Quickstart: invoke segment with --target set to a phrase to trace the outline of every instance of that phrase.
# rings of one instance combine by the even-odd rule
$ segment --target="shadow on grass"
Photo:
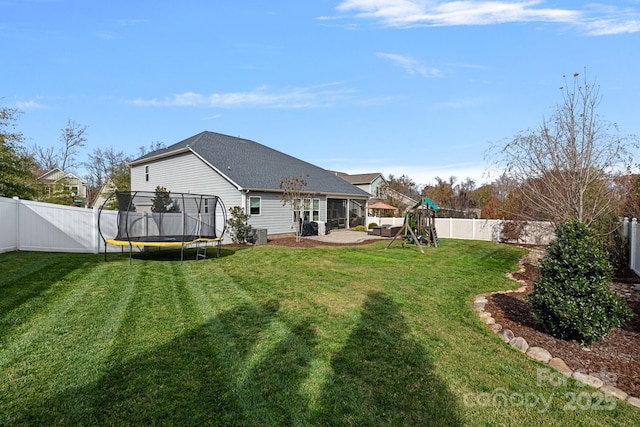
[[[353,332],[344,348],[332,361],[334,378],[324,391],[318,422],[324,425],[435,425],[457,426],[462,424],[459,415],[461,411],[460,402],[448,389],[447,385],[433,373],[432,364],[424,348],[407,334],[408,327],[394,302],[382,293],[370,293],[365,303],[359,325]]]
[[[120,355],[100,381],[81,388],[72,388],[48,399],[40,400],[11,420],[18,425],[222,425],[292,425],[292,419],[306,410],[307,403],[297,392],[306,376],[316,342],[315,334],[307,322],[294,325],[265,345],[260,339],[273,323],[280,304],[276,301],[270,301],[261,306],[243,305],[221,314],[202,325],[149,352],[126,361],[126,355]],[[256,349],[265,346],[264,354]]]
[[[79,254],[35,253],[15,252],[2,255],[0,262],[0,270],[2,274],[0,278],[0,341],[9,334],[9,328],[22,324],[28,316],[39,313],[35,308],[38,304],[46,306],[46,301],[36,302],[35,300],[44,296],[51,287],[62,280],[71,273],[75,271],[85,271],[96,262],[94,255]],[[29,306],[23,314],[15,314],[25,303]],[[18,320],[15,316],[23,318]]]
[[[197,328],[187,332],[149,352],[128,358],[125,349],[115,356],[101,379],[84,387],[67,389],[47,398],[38,397],[9,417],[10,423],[21,425],[156,425],[441,425],[456,426],[461,424],[459,417],[460,404],[433,371],[430,360],[423,347],[407,335],[408,328],[396,305],[382,293],[371,293],[363,309],[361,320],[344,347],[331,362],[333,373],[325,382],[312,382],[311,365],[317,357],[318,336],[312,322],[305,319],[289,326],[278,319],[279,303],[274,300],[261,305],[242,305],[219,315]],[[319,387],[309,394],[309,388]]]
[[[181,253],[180,249],[171,248],[171,249],[156,247],[149,247],[145,250],[140,250],[135,246],[131,256],[133,260],[145,260],[156,261],[177,262],[181,262]],[[250,246],[243,247],[237,246],[227,248],[223,245],[220,249],[219,256],[218,256],[216,247],[207,247],[206,258],[202,259],[197,259],[197,253],[195,248],[184,249],[183,262],[208,261],[215,261],[215,259],[234,255],[239,251],[249,249]],[[116,259],[129,258],[129,246],[123,246],[121,251],[117,252],[109,252],[107,255],[107,261]]]

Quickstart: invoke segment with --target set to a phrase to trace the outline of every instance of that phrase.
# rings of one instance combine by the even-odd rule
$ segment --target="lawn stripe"
[[[44,312],[31,322],[27,330],[0,355],[0,369],[6,372],[6,381],[0,388],[3,393],[15,394],[14,389],[32,390],[33,384],[41,384],[32,391],[17,394],[19,398],[29,401],[29,406],[47,405],[46,396],[63,395],[69,390],[79,390],[99,380],[105,370],[111,346],[117,330],[127,310],[133,287],[127,281],[126,275],[113,270],[96,268],[92,270]],[[71,409],[77,412],[87,411],[86,407]],[[115,281],[118,286],[110,286]]]
[[[439,248],[425,248],[425,254],[398,245],[386,250],[380,243],[366,246],[294,249],[263,246],[224,249],[222,258],[181,262],[165,253],[146,253],[129,265],[128,258],[104,263],[101,257],[63,254],[8,254],[12,270],[38,270],[44,285],[33,279],[0,280],[0,295],[25,280],[31,296],[12,306],[14,323],[4,323],[4,347],[0,347],[0,424],[45,425],[171,425],[403,425],[640,425],[640,413],[620,404],[612,411],[564,411],[560,395],[546,412],[519,406],[464,405],[464,398],[503,389],[508,393],[532,393],[549,398],[551,393],[584,392],[570,381],[566,387],[542,388],[536,382],[536,370],[540,365],[504,344],[483,325],[470,307],[474,294],[515,286],[503,276],[513,265],[519,250],[486,242],[444,240]],[[39,268],[46,257],[54,268]]]

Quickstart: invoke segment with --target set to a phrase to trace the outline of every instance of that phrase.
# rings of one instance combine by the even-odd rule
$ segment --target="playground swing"
[[[403,246],[408,243],[417,246],[423,254],[424,252],[422,245],[438,247],[439,241],[435,225],[435,215],[439,208],[429,199],[425,197],[419,202],[406,212],[402,228],[398,232],[388,244],[387,250],[397,238],[401,238]]]

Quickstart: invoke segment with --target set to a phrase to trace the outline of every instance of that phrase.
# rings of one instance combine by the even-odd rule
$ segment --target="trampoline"
[[[186,193],[174,193],[158,190],[154,192],[137,191],[115,192],[110,195],[100,208],[98,218],[98,228],[105,247],[105,261],[107,257],[107,245],[115,245],[129,248],[130,264],[134,247],[143,250],[148,247],[167,248],[180,248],[181,253],[180,258],[183,262],[185,247],[196,247],[196,260],[206,258],[206,247],[216,246],[216,256],[220,256],[220,248],[226,228],[227,219],[225,206],[218,196]],[[101,224],[102,215],[109,207],[117,207],[118,211],[117,216],[117,234],[112,238],[105,237]]]

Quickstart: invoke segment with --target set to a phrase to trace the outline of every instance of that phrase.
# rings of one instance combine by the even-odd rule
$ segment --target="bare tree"
[[[91,199],[101,187],[110,179],[115,187],[122,191],[127,190],[130,186],[129,182],[130,178],[127,162],[132,160],[121,151],[117,151],[112,147],[103,149],[97,148],[88,156],[88,161],[82,164],[87,172],[85,179],[87,181],[90,192]]]
[[[147,146],[142,146],[138,147],[138,157],[141,157],[149,153],[162,149],[166,148],[166,146],[163,142],[157,141],[153,141]]]
[[[577,219],[589,225],[607,216],[612,208],[609,191],[614,177],[628,170],[631,165],[630,149],[638,144],[634,136],[620,136],[616,125],[603,121],[596,112],[601,99],[598,86],[575,73],[571,84],[564,78],[565,84],[561,89],[562,101],[548,120],[544,117],[538,129],[524,131],[503,146],[495,146],[487,153],[495,159],[496,166],[504,170],[505,178],[516,180],[519,187],[518,192],[523,210],[530,219],[546,219],[558,224],[567,219]]]
[[[31,146],[31,154],[40,169],[50,170],[56,168],[66,172],[71,172],[77,167],[76,158],[80,148],[85,147],[87,127],[69,119],[66,127],[61,130],[60,141],[62,146],[57,149],[53,146],[49,147],[44,147],[37,145]]]
[[[69,119],[66,127],[61,130],[61,141],[63,146],[61,150],[60,163],[60,169],[64,171],[71,171],[77,166],[75,158],[77,156],[79,148],[84,147],[87,140],[85,135],[86,133],[87,127]]]
[[[440,207],[442,213],[454,217],[465,217],[477,215],[474,210],[477,206],[474,197],[474,192],[476,189],[476,181],[469,177],[464,180],[459,182],[455,176],[451,176],[448,181],[438,177],[435,178],[437,184],[425,186],[422,191],[422,195],[428,197]]]
[[[288,204],[291,206],[293,213],[293,223],[296,237],[296,241],[300,241],[302,230],[302,213],[304,198],[310,197],[310,195],[302,192],[302,188],[306,186],[307,182],[302,174],[300,177],[291,176],[291,177],[281,179],[279,185],[283,192],[282,198],[283,206]]]
[[[405,195],[411,198],[415,199],[419,198],[420,193],[418,185],[409,177],[403,174],[401,177],[397,177],[392,174],[390,174],[387,181],[389,188],[397,192]]]
[[[42,147],[35,144],[31,149],[31,153],[39,169],[50,170],[58,167],[58,156],[56,152],[54,147]]]

